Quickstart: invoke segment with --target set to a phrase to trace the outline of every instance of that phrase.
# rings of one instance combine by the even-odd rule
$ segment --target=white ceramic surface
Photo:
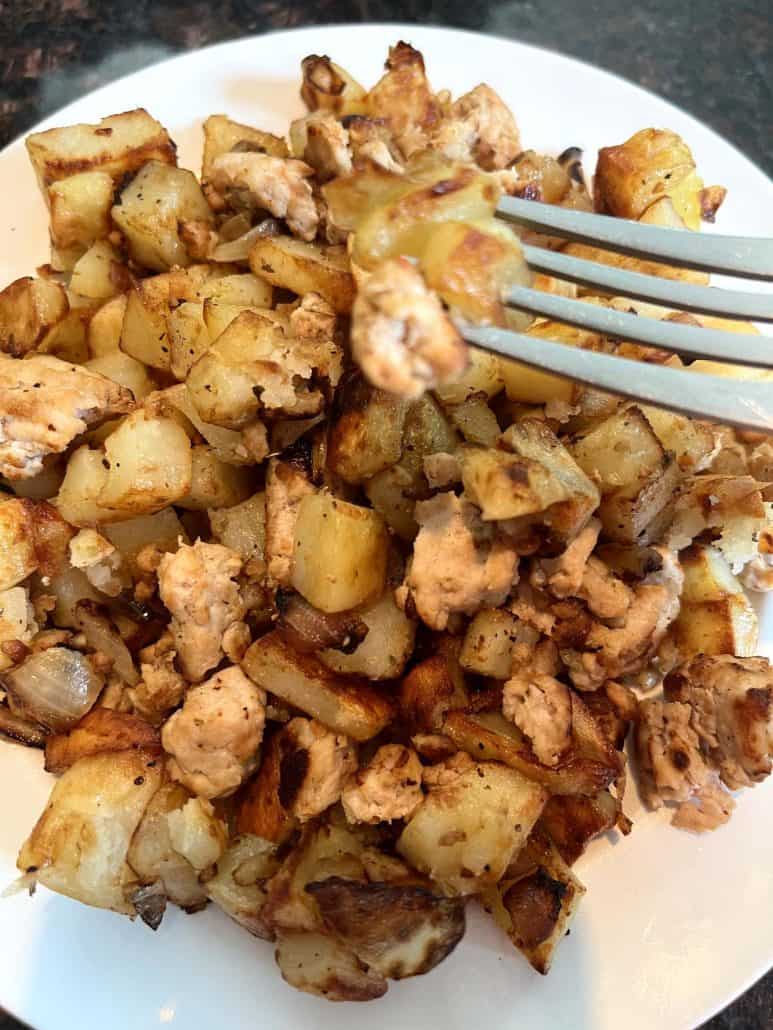
[[[247,935],[212,908],[193,917],[171,910],[156,934],[117,915],[90,909],[40,889],[32,900],[24,894],[0,901],[0,1003],[39,1030],[139,1030],[165,1024],[184,1030],[314,1027],[318,1030],[358,1030],[362,1024],[406,1030],[498,1030],[566,1028],[573,1030],[672,1030],[697,1025],[761,975],[773,962],[773,780],[742,795],[730,824],[701,839],[668,827],[665,816],[644,814],[631,790],[627,806],[636,824],[629,839],[597,842],[577,867],[589,893],[547,979],[535,975],[494,927],[471,907],[469,933],[451,957],[427,977],[392,985],[386,997],[363,1010],[352,1004],[333,1006],[293,991],[280,980],[270,946]],[[639,128],[652,125],[674,128],[690,143],[705,181],[730,187],[718,228],[726,232],[773,235],[773,188],[763,174],[724,141],[684,113],[640,89],[576,61],[508,41],[442,29],[393,25],[308,29],[225,44],[171,60],[107,86],[59,112],[41,127],[88,120],[144,105],[173,132],[182,166],[199,168],[201,118],[218,111],[280,134],[301,110],[298,91],[300,58],[312,52],[329,54],[367,85],[377,80],[388,44],[404,37],[423,51],[433,84],[460,93],[484,79],[514,108],[525,145],[556,154],[571,144],[584,147],[591,171],[598,146],[621,142]],[[27,273],[47,259],[46,215],[20,141],[0,154],[0,283]],[[50,785],[37,752],[0,744],[0,886],[13,880],[16,851],[44,805]],[[773,603],[763,621],[764,652],[770,655],[773,638]]]

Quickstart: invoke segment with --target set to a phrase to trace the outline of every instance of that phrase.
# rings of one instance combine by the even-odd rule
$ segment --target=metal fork
[[[567,346],[504,329],[464,324],[461,328],[467,341],[532,366],[586,383],[606,391],[728,425],[773,433],[773,375],[766,381],[704,375]],[[761,280],[773,280],[773,240],[699,234],[684,230],[667,229],[505,196],[498,204],[497,214],[522,226],[625,253],[662,260],[675,265]],[[511,287],[504,298],[505,304],[619,339],[634,341],[693,358],[704,358],[773,370],[773,339],[659,320],[614,310],[520,286]],[[529,267],[622,296],[653,301],[671,308],[724,316],[773,322],[773,294],[721,289],[684,283],[620,269],[529,245],[522,246]]]

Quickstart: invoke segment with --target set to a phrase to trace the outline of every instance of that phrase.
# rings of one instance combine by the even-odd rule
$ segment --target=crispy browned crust
[[[51,735],[47,738],[45,748],[45,770],[59,775],[81,758],[107,752],[118,752],[130,750],[140,750],[150,755],[161,755],[161,745],[158,731],[148,723],[134,715],[105,708],[97,707],[90,712],[68,733]]]
[[[594,797],[561,795],[554,795],[548,801],[540,818],[540,825],[549,835],[565,862],[571,865],[581,856],[590,841],[597,836],[613,828],[616,821],[616,801],[607,790]]]
[[[512,921],[512,937],[517,947],[528,949],[535,948],[549,938],[554,929],[560,915],[562,902],[567,890],[566,884],[549,876],[544,867],[539,866],[535,872],[517,881],[504,895],[503,903],[509,914]]]
[[[276,843],[282,843],[291,835],[298,822],[281,801],[287,796],[288,789],[282,790],[282,770],[286,739],[281,730],[274,734],[264,747],[262,763],[256,776],[246,785],[239,800],[236,818],[237,832],[249,833]],[[285,777],[289,778],[289,771],[285,768]]]
[[[437,654],[415,666],[402,681],[398,700],[400,715],[413,732],[431,732],[440,730],[454,694],[455,685],[450,672],[447,658],[443,655]]]

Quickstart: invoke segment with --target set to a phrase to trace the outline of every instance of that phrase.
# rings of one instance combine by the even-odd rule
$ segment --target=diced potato
[[[208,869],[216,863],[225,850],[228,834],[225,824],[216,814],[213,806],[209,800],[194,796],[168,814],[168,822],[171,843],[176,852],[182,856],[200,873]]]
[[[146,280],[128,292],[120,337],[120,349],[144,364],[163,371],[169,371],[171,367],[171,349],[167,329],[166,319],[168,310],[168,301],[160,292],[150,286],[151,280]]]
[[[149,514],[181,499],[190,490],[192,479],[192,463],[190,442],[184,430],[171,419],[150,417],[140,410],[127,417],[105,441],[105,458],[108,464],[106,479],[97,499],[100,505],[133,514]]]
[[[85,367],[102,375],[130,389],[136,401],[141,401],[156,389],[156,385],[148,374],[145,366],[140,362],[119,350],[115,350],[98,357],[93,358],[85,363]]]
[[[158,271],[164,271],[175,266],[186,266],[192,262],[178,228],[182,221],[191,221],[214,225],[214,216],[193,173],[156,161],[149,161],[122,192],[119,201],[112,209],[113,220],[126,237],[132,258],[140,265]]]
[[[127,854],[135,831],[151,799],[161,784],[164,766],[157,760],[135,749],[114,753],[105,753],[78,760],[55,784],[47,806],[20,852],[16,865],[24,873],[31,873],[45,887],[90,905],[132,915],[135,907],[126,899],[125,889],[136,877],[127,863]]]
[[[548,973],[559,943],[567,934],[581,899],[585,893],[585,888],[561,857],[554,845],[546,841],[534,844],[530,841],[517,864],[525,867],[525,873],[514,879],[507,874],[501,882],[484,893],[482,900],[497,922],[534,968],[543,975]]]
[[[494,447],[500,435],[500,428],[494,413],[486,402],[485,394],[477,394],[470,397],[461,404],[448,407],[448,414],[452,423],[460,432],[467,442],[488,447]]]
[[[250,266],[254,274],[274,286],[288,289],[302,297],[311,292],[319,293],[337,312],[347,314],[351,309],[355,292],[355,286],[345,248],[304,242],[294,237],[263,237],[256,241],[249,255]]]
[[[238,143],[249,143],[257,149],[275,157],[288,157],[287,147],[284,140],[269,133],[233,121],[224,115],[215,114],[208,117],[203,123],[204,143],[202,170],[202,180],[206,181],[210,177],[213,161],[221,155],[230,152]]]
[[[511,652],[517,633],[519,624],[517,618],[505,609],[485,609],[475,615],[467,629],[459,658],[461,666],[469,672],[501,680],[508,679],[511,673]]]
[[[73,268],[70,283],[71,290],[83,297],[98,300],[107,300],[129,286],[127,270],[121,262],[119,254],[108,240],[97,240],[75,264]]]
[[[356,607],[380,595],[384,589],[389,538],[382,517],[373,510],[339,500],[326,493],[309,494],[301,500],[296,520],[293,565],[291,580],[293,587],[314,606],[324,612],[340,612]]]
[[[577,385],[570,379],[554,375],[506,358],[500,358],[501,370],[507,394],[511,400],[528,404],[543,404],[553,401],[572,402]],[[571,346],[591,349],[600,342],[598,335],[587,330],[551,320],[539,319],[526,329],[526,336],[545,339]]]
[[[223,507],[209,512],[210,527],[214,536],[220,543],[241,555],[245,562],[257,559],[263,560],[265,551],[265,526],[266,518],[265,491],[260,491],[241,503],[231,507]]]
[[[80,256],[94,242],[107,236],[111,230],[110,210],[112,206],[115,187],[113,177],[105,171],[96,170],[81,172],[55,182],[49,187],[47,193],[51,222],[50,227],[52,244],[59,255],[68,254]],[[69,264],[66,260],[62,270],[68,270]]]
[[[253,492],[253,478],[251,472],[244,468],[223,462],[209,445],[196,445],[191,450],[191,485],[186,494],[175,502],[179,506],[190,510],[203,511],[210,509],[229,508],[242,502]]]
[[[56,328],[67,318],[70,308],[65,289],[56,281],[40,278],[24,277],[14,281],[0,292],[0,351],[19,358],[33,351],[49,352]]]
[[[85,444],[70,455],[65,474],[56,499],[56,507],[65,520],[75,526],[88,527],[121,518],[122,514],[98,502],[107,480],[107,470],[104,465],[105,457],[103,450],[92,450]]]
[[[23,587],[18,586],[8,589],[0,590],[0,644],[7,643],[11,641],[19,641],[23,644],[29,644],[38,629],[34,616],[34,611],[29,601],[27,590]],[[14,664],[13,659],[0,648],[0,671],[7,669]]]
[[[620,817],[621,801],[607,789],[592,797],[576,795],[553,795],[549,800],[540,818],[539,825],[546,832],[566,863],[572,865],[581,856],[592,839],[614,828]]]
[[[301,89],[301,96],[309,111],[323,110],[332,112],[339,117],[355,114],[366,114],[366,90],[344,69],[325,56],[310,55],[302,60],[303,83]]]
[[[289,984],[299,990],[324,998],[329,1001],[368,1001],[382,996],[387,991],[387,982],[380,974],[361,963],[352,951],[346,948],[335,939],[321,933],[286,931],[279,935],[276,953],[276,960],[283,978]]]
[[[641,405],[640,408],[665,449],[674,452],[678,466],[683,472],[694,471],[701,471],[714,451],[715,445],[715,433],[709,424],[662,409]]]
[[[152,160],[165,162],[172,165],[176,163],[176,148],[165,129],[142,108],[104,118],[96,125],[80,124],[56,128],[27,136],[26,146],[41,187],[44,191],[52,183],[80,172],[97,170],[109,173],[115,182]]]
[[[86,340],[90,355],[94,358],[119,350],[123,323],[127,302],[127,295],[121,294],[108,300],[91,316],[86,331]]]
[[[257,937],[269,939],[273,936],[261,916],[261,911],[266,898],[265,882],[276,872],[279,863],[276,854],[276,845],[252,834],[243,834],[232,840],[218,861],[215,875],[207,880],[205,886],[207,897],[235,921]]]
[[[254,836],[278,845],[284,843],[296,830],[298,823],[288,806],[290,802],[282,788],[283,763],[286,755],[286,734],[280,728],[263,744],[259,771],[245,786],[239,798],[235,821],[237,833]],[[289,768],[284,764],[286,782]]]
[[[341,400],[341,413],[329,432],[327,458],[329,468],[346,482],[354,484],[360,483],[398,462],[403,450],[403,431],[408,404],[401,399],[369,385],[364,379],[358,378],[343,389]]]
[[[211,338],[204,321],[202,302],[183,302],[169,313],[167,323],[170,351],[170,370],[178,381],[184,381],[194,364],[211,346]]]
[[[137,555],[146,547],[151,546],[163,553],[177,551],[180,540],[187,543],[187,537],[183,526],[173,508],[168,508],[151,515],[143,515],[103,527],[104,534],[120,553],[123,561],[135,576],[138,572]]]
[[[179,784],[167,783],[162,785],[150,802],[132,840],[127,857],[128,862],[143,884],[151,884],[157,881],[161,882],[165,896],[175,904],[187,909],[196,910],[206,903],[207,894],[199,882],[198,873],[187,859],[176,850],[171,839],[169,819],[170,814],[179,810],[190,800],[190,795]]]
[[[413,731],[440,733],[445,717],[450,709],[465,708],[469,702],[469,695],[461,668],[457,663],[453,654],[438,653],[414,665],[401,682],[398,699],[401,720]]]
[[[250,273],[226,275],[209,280],[199,289],[198,294],[202,301],[207,299],[215,303],[251,306],[262,308],[271,308],[273,300],[273,291],[271,286],[264,280]]]
[[[414,519],[415,491],[422,486],[422,473],[418,470],[398,464],[379,473],[366,482],[365,491],[374,509],[381,514],[389,528],[401,538],[409,541],[414,539],[418,532],[418,525]]]
[[[673,636],[681,653],[686,657],[699,653],[710,654],[733,654],[743,657],[756,655],[758,643],[758,620],[754,609],[724,556],[714,547],[694,545],[680,554],[680,563],[685,576],[680,612],[672,628]]]
[[[401,674],[413,650],[416,628],[416,623],[407,617],[394,601],[394,592],[388,589],[380,598],[357,613],[368,629],[367,635],[352,653],[347,654],[339,650],[328,649],[320,652],[318,657],[331,669],[340,673],[362,676],[370,680],[387,680],[396,678]]]
[[[38,568],[38,559],[30,519],[30,503],[23,499],[11,499],[0,502],[0,590],[6,590],[17,585]]]
[[[468,350],[469,364],[463,373],[454,382],[441,385],[436,388],[435,393],[443,404],[461,404],[476,394],[484,394],[490,399],[502,390],[504,383],[500,358],[495,354],[470,346]]]
[[[474,893],[500,879],[513,856],[525,842],[547,799],[547,791],[512,769],[497,763],[482,762],[472,765],[446,786],[433,788],[408,822],[397,843],[397,850],[411,865],[430,876],[446,891],[462,894]]]
[[[322,722],[330,728],[360,741],[369,739],[377,734],[392,719],[393,707],[386,698],[362,681],[334,673],[317,658],[311,655],[295,653],[275,631],[254,642],[248,650],[242,663],[245,672],[256,683],[300,710]]]
[[[82,758],[106,752],[115,753],[131,749],[139,749],[151,755],[161,755],[161,744],[157,730],[145,721],[131,714],[97,706],[92,709],[74,726],[67,732],[53,733],[46,739],[45,754],[45,770],[59,775]]]
[[[209,298],[203,302],[202,317],[211,341],[217,340],[238,316],[245,312],[251,312],[262,318],[264,322],[287,329],[288,323],[275,312],[266,308],[249,304],[229,303]]]
[[[177,419],[188,432],[192,426],[211,447],[216,457],[227,464],[236,465],[254,465],[256,459],[246,446],[242,432],[203,421],[193,403],[185,384],[178,384],[156,395],[158,413]]]

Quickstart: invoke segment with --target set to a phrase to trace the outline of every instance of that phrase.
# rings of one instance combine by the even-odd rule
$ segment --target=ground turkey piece
[[[49,355],[34,355],[24,360],[0,355],[0,474],[11,480],[31,478],[42,471],[44,457],[64,452],[74,439],[89,428],[107,419],[129,412],[135,404],[130,390],[99,374]]]
[[[692,712],[689,705],[679,702],[666,702],[652,699],[641,702],[636,737],[636,746],[639,763],[641,789],[645,803],[652,808],[660,808],[664,801],[680,803],[672,820],[674,825],[697,832],[714,829],[728,820],[734,806],[733,798],[720,786],[716,773],[708,767],[701,752],[699,738],[691,723]]]
[[[752,785],[766,778],[773,767],[773,671],[765,658],[739,658],[732,655],[697,655],[668,675],[663,687],[666,700],[689,704],[691,711],[691,723],[711,764],[718,769],[722,780],[732,790]]]
[[[228,628],[243,618],[245,609],[235,577],[241,572],[242,560],[237,553],[224,546],[197,541],[193,546],[183,545],[174,553],[164,554],[158,569],[159,594],[172,616],[171,629],[181,669],[187,679],[196,683],[219,663],[223,657],[222,638]]]
[[[522,150],[518,128],[511,111],[492,88],[484,84],[480,84],[453,104],[449,116],[440,124],[432,145],[450,160],[467,162],[474,161],[482,168],[488,171],[503,169],[515,159]]]
[[[302,469],[290,462],[272,458],[269,462],[266,478],[266,513],[265,550],[269,579],[278,585],[289,586],[292,574],[295,528],[299,504],[305,495],[314,493],[315,489]]]
[[[471,615],[484,607],[497,607],[504,602],[516,578],[518,557],[507,541],[489,524],[483,523],[475,506],[451,493],[442,493],[429,500],[417,503],[415,507],[416,518],[421,528],[414,544],[413,558],[404,584],[397,591],[397,601],[404,606],[411,596],[421,619],[433,629],[442,630],[446,628],[450,614],[460,612]]]
[[[266,694],[235,665],[217,673],[205,682],[189,690],[182,708],[172,715],[162,728],[162,744],[169,756],[168,768],[171,776],[198,796],[206,798],[222,797],[231,794],[256,767],[258,750],[263,736]]]
[[[176,653],[170,632],[165,632],[154,645],[148,646],[139,652],[141,681],[127,693],[135,713],[155,726],[160,725],[170,711],[182,701],[188,685],[175,666]]]
[[[276,217],[284,219],[293,234],[306,241],[312,241],[316,236],[318,225],[318,214],[308,179],[313,173],[313,169],[301,161],[276,157],[254,152],[233,152],[220,155],[214,160],[210,180],[215,189],[224,192],[230,188],[245,190],[254,198],[256,206],[267,210]]]
[[[437,295],[427,287],[420,272],[404,257],[383,262],[360,288],[353,306],[351,336],[353,356],[373,385],[386,391],[410,399],[417,399],[425,390],[455,379],[467,365],[467,347],[447,315]]]
[[[374,824],[391,820],[409,818],[421,803],[423,796],[421,788],[422,766],[416,753],[411,749],[398,744],[391,744],[380,747],[371,761],[351,776],[344,788],[341,799],[348,822]]]
[[[344,784],[357,765],[356,752],[348,736],[330,730],[315,720],[296,716],[283,729],[283,754],[280,778],[280,801],[301,822],[305,822],[324,811],[339,800]]]
[[[503,686],[502,707],[504,716],[515,724],[530,740],[532,749],[539,761],[546,765],[556,765],[571,744],[572,706],[569,688],[555,677],[556,667],[541,660],[540,648],[535,649],[525,645],[518,645],[513,649],[512,676]]]

